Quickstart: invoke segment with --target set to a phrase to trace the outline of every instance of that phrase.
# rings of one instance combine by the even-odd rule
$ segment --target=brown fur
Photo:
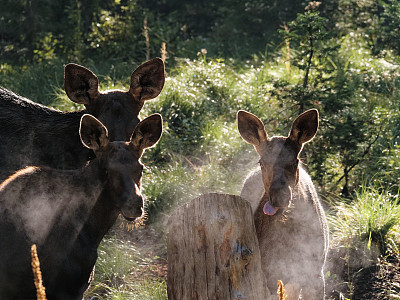
[[[282,280],[286,287],[288,300],[297,300],[301,294],[304,300],[323,300],[325,292],[324,287],[323,268],[328,247],[328,229],[325,215],[312,181],[299,160],[298,156],[304,144],[313,138],[318,128],[318,112],[313,109],[302,114],[294,121],[288,137],[268,137],[263,124],[257,117],[241,110],[238,114],[238,125],[239,131],[245,141],[253,145],[260,156],[260,164],[261,168],[249,176],[244,185],[241,196],[251,203],[254,214],[256,230],[259,241],[262,260],[262,267],[270,290],[275,290],[277,281]],[[262,210],[268,201],[270,205],[268,212],[273,214],[269,216]]]

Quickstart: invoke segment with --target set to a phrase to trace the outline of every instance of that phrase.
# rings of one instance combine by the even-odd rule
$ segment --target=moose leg
[[[325,283],[324,279],[323,274],[319,274],[318,276],[311,276],[310,279],[306,284],[302,285],[302,289],[301,293],[302,299],[307,300],[324,300],[325,298]]]
[[[295,283],[289,283],[284,285],[285,291],[285,296],[287,296],[283,299],[288,300],[298,300],[300,295],[300,292],[301,288],[299,284]]]

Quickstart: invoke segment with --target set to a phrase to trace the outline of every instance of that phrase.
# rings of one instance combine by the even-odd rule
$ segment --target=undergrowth
[[[400,238],[400,201],[397,194],[392,194],[384,189],[371,186],[367,187],[364,185],[359,192],[355,194],[354,200],[342,199],[334,207],[335,213],[329,216],[329,220],[332,232],[331,237],[334,245],[345,244],[350,247],[358,247],[360,242],[369,250],[373,248],[379,251],[380,255],[384,256],[390,253],[399,254]]]
[[[101,242],[98,252],[99,256],[95,268],[94,279],[88,291],[86,291],[84,299],[99,300],[113,299],[116,300],[129,300],[133,299],[142,300],[167,300],[166,289],[166,280],[144,274],[147,271],[157,267],[155,263],[156,257],[147,257],[142,253],[136,249],[134,243],[117,237],[116,235],[110,234]]]

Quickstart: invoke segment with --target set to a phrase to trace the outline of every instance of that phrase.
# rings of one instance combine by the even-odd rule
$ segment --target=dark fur
[[[40,105],[4,89],[0,89],[0,181],[2,181],[19,169],[29,165],[41,166],[46,165],[55,168],[69,169],[83,166],[86,161],[90,158],[92,151],[84,147],[81,142],[78,133],[80,119],[85,112],[81,111],[66,113]]]
[[[48,166],[59,169],[75,169],[83,166],[93,155],[92,151],[82,146],[78,135],[79,121],[83,114],[88,113],[96,117],[108,128],[110,141],[118,140],[125,141],[129,139],[135,127],[139,122],[138,115],[146,100],[156,97],[161,92],[164,82],[164,65],[160,59],[154,59],[141,65],[132,73],[130,91],[112,91],[100,93],[98,89],[98,79],[89,69],[73,64],[68,64],[65,68],[65,87],[68,97],[74,102],[84,104],[86,109],[81,111],[66,113],[40,105],[4,89],[0,89],[0,182],[18,170],[28,165],[41,166]]]
[[[108,142],[107,131],[102,127],[93,127],[102,124],[92,117],[86,117],[89,130],[81,130],[82,141],[95,152],[96,158],[83,168],[76,170],[57,170],[45,167],[29,167],[18,172],[3,182],[0,187],[0,299],[14,300],[27,299],[36,299],[30,255],[31,244],[36,244],[48,300],[69,300],[80,299],[87,288],[91,272],[97,259],[97,248],[104,235],[114,223],[120,212],[129,221],[142,215],[143,201],[140,191],[142,167],[139,160],[144,148],[151,147],[159,139],[162,129],[162,120],[160,115],[153,115],[139,123],[134,132],[131,142]]]

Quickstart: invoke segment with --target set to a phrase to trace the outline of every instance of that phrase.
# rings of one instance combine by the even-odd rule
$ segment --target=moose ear
[[[139,150],[139,157],[142,154],[144,149],[151,147],[157,143],[161,136],[163,128],[162,123],[162,118],[160,114],[153,114],[142,121],[137,125],[132,135],[131,139],[131,143],[135,149]]]
[[[97,76],[89,70],[82,66],[76,64],[70,63],[65,66],[64,73],[64,86],[66,93],[70,100],[76,103],[83,104],[87,105],[96,100],[100,93],[99,90],[99,84]]]
[[[158,96],[162,90],[165,80],[164,62],[159,58],[155,58],[151,60],[146,62],[140,66],[132,73],[131,78],[131,82],[129,91],[133,96],[136,101],[143,102],[146,100],[152,99]]]
[[[311,109],[299,115],[293,123],[289,135],[289,139],[296,143],[301,147],[305,143],[310,141],[315,135],[318,129],[319,121],[318,122],[319,116],[318,110],[314,109]]]
[[[105,147],[109,142],[108,135],[108,131],[106,127],[97,119],[91,115],[85,114],[81,117],[79,133],[81,140],[84,146],[88,148],[96,151],[101,149]]]
[[[238,129],[241,136],[247,143],[251,144],[256,147],[260,145],[260,143],[268,139],[268,136],[263,123],[257,116],[246,111],[240,110],[237,114],[237,119]]]

